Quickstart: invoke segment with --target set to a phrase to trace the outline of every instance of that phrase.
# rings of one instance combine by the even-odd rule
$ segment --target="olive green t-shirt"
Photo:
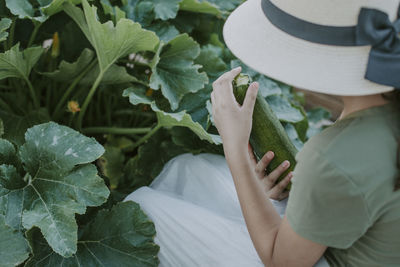
[[[394,187],[399,173],[396,166],[397,158],[397,139],[400,127],[399,107],[391,103],[355,112],[338,121],[310,139],[296,157],[297,163],[292,181],[293,183],[287,205],[286,214],[289,223],[295,232],[306,239],[328,246],[324,255],[330,266],[400,266],[400,190],[394,192]]]

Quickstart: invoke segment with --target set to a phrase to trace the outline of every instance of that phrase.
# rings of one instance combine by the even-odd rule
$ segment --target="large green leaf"
[[[4,133],[3,138],[6,139],[19,146],[23,144],[24,140],[24,135],[27,129],[37,124],[48,122],[50,118],[46,109],[45,108],[33,111],[24,116],[21,116],[13,114],[0,110],[0,117],[3,121],[4,125]]]
[[[169,21],[182,33],[186,33],[190,34],[195,28],[199,26],[200,22],[200,20],[199,16],[194,16],[192,12],[188,12],[182,11],[183,12],[178,12],[178,13],[177,17],[173,20]]]
[[[12,20],[11,20],[7,18],[4,18],[0,20],[0,42],[1,42],[7,39],[8,35],[8,32],[5,31],[11,26]]]
[[[118,6],[114,6],[108,1],[110,0],[100,0],[104,13],[110,15],[114,23],[117,23],[121,18],[125,18],[126,16],[125,12],[121,10]]]
[[[193,39],[186,34],[182,34],[162,46],[159,56],[154,59],[152,70],[153,72],[150,79],[150,87],[156,90],[160,88],[164,96],[169,100],[172,110],[176,110],[178,107],[180,102],[184,95],[190,92],[196,92],[204,87],[204,85],[209,82],[207,76],[204,72],[199,73],[198,69],[202,66],[198,65],[195,65],[193,61],[200,53],[200,47]]]
[[[155,18],[157,19],[166,20],[175,18],[179,9],[179,3],[183,0],[167,0],[169,1],[161,0],[151,0],[151,1],[154,5]]]
[[[0,214],[0,267],[5,267],[16,266],[24,262],[28,258],[30,251],[27,240],[23,236],[21,232],[15,230],[5,224],[4,218]]]
[[[9,141],[2,139],[0,139],[0,164],[12,165],[15,167],[20,167],[20,162],[17,156],[16,150],[15,149],[13,145]]]
[[[152,23],[150,26],[146,27],[149,30],[154,31],[161,40],[165,42],[168,42],[173,39],[177,36],[179,35],[179,31],[177,30],[175,26],[174,26],[168,22],[160,21],[159,21]]]
[[[144,26],[148,26],[152,24],[152,23],[155,18],[154,9],[154,5],[153,3],[149,1],[131,0],[121,0],[122,4],[121,9],[126,13],[126,17],[134,21],[139,23]]]
[[[180,4],[180,10],[193,12],[200,13],[204,13],[213,15],[217,16],[221,16],[222,15],[221,11],[218,6],[212,3],[206,1],[198,0],[183,0]]]
[[[13,77],[22,79],[27,80],[29,79],[29,75],[34,65],[36,64],[44,50],[42,47],[32,47],[28,48],[21,52],[19,48],[19,42],[9,50],[3,53],[0,53],[0,80],[6,78]]]
[[[301,150],[304,144],[299,137],[296,129],[293,124],[288,123],[284,124],[284,125],[285,130],[288,135],[288,136],[296,148],[297,150]]]
[[[206,107],[206,103],[210,98],[211,91],[211,87],[206,87],[195,93],[189,93],[184,96],[176,112],[184,111],[189,114],[194,122],[198,122],[204,129],[208,129],[209,123],[209,115],[208,111]]]
[[[95,56],[94,52],[88,48],[84,49],[79,57],[75,62],[71,63],[62,60],[58,68],[59,69],[52,72],[48,72],[42,73],[43,75],[58,81],[69,82],[70,82],[75,78],[81,74],[88,66]]]
[[[224,11],[231,11],[233,10],[239,5],[246,0],[232,0],[228,1],[224,0],[199,0],[202,2],[208,2],[214,4],[214,5],[220,7],[218,8]]]
[[[101,84],[120,84],[134,82],[139,80],[133,76],[128,74],[126,68],[114,64],[109,67],[105,73],[101,82]],[[93,70],[88,73],[80,82],[80,84],[88,85],[92,85],[94,83],[100,72],[99,66],[97,65]]]
[[[226,63],[222,60],[222,48],[209,44],[208,45],[202,46],[200,54],[195,60],[196,65],[197,64],[202,65],[202,70],[206,72],[212,82],[213,81],[217,79],[217,78],[225,72],[228,71],[228,67]]]
[[[174,126],[186,127],[193,131],[200,139],[205,140],[211,143],[218,144],[222,143],[220,136],[218,135],[208,133],[199,122],[194,122],[190,114],[189,114],[184,110],[174,113],[170,112],[166,112],[162,110],[157,106],[156,102],[146,95],[144,90],[141,88],[129,88],[124,90],[123,97],[129,97],[130,103],[134,105],[141,104],[149,104],[152,110],[156,112],[158,123],[159,126],[163,127],[170,128]]]
[[[61,11],[62,11],[62,6],[64,2],[68,2],[74,4],[79,4],[82,0],[37,0],[34,6],[32,5],[32,1],[26,0],[6,0],[6,4],[9,9],[11,13],[17,16],[21,19],[30,18],[28,19],[34,20],[39,22],[43,22],[53,15]]]
[[[271,108],[274,112],[280,121],[295,123],[302,121],[305,117],[298,108],[297,108],[290,103],[286,98],[275,95],[270,95],[272,96],[267,97],[267,101]]]
[[[104,266],[111,267],[130,266],[134,267],[147,266],[158,266],[159,262],[157,255],[160,247],[152,241],[156,233],[154,225],[140,208],[138,204],[131,201],[116,204],[111,210],[101,210],[97,215],[80,233],[77,252],[73,257],[65,259],[53,252],[48,246],[39,231],[33,231],[29,233],[29,237],[33,250],[34,256],[29,260],[25,266],[50,266],[54,267],[61,266]]]
[[[122,177],[124,173],[123,172],[125,157],[121,148],[107,144],[103,146],[105,147],[105,152],[98,162],[98,166],[101,168],[101,173],[109,179],[110,183],[110,188],[115,189],[118,185],[119,181]]]
[[[122,5],[121,9],[126,12],[128,18],[140,23],[145,26],[150,26],[151,22],[155,19],[159,19],[165,21],[176,17],[179,9],[179,3],[183,0],[167,0],[169,1],[161,0],[122,0]]]
[[[69,257],[75,253],[77,248],[77,225],[75,219],[75,213],[84,214],[87,206],[97,206],[105,202],[109,194],[108,188],[104,185],[104,181],[98,176],[96,167],[89,163],[98,158],[104,153],[104,149],[92,138],[86,137],[67,127],[51,122],[31,127],[25,134],[26,143],[20,147],[19,155],[27,173],[22,178],[14,166],[2,164],[0,170],[0,206],[7,207],[2,210],[6,219],[6,223],[16,229],[21,229],[21,225],[26,229],[30,229],[35,226],[39,228],[54,251],[65,257]]]
[[[80,56],[75,62],[71,63],[65,62],[67,61],[62,61],[59,66],[59,69],[51,73],[47,72],[42,74],[55,80],[69,83],[74,80],[77,76],[81,75],[88,67],[91,63],[95,55],[93,51],[89,49],[84,49]],[[128,74],[125,67],[121,67],[114,64],[112,64],[105,73],[101,82],[103,84],[117,84],[133,82],[137,81],[136,78]],[[94,83],[100,72],[99,66],[97,66],[92,68],[78,83],[86,85],[91,85]]]
[[[330,119],[331,117],[331,113],[327,110],[323,108],[319,107],[317,107],[307,111],[307,114],[309,127],[307,131],[307,139],[311,138],[311,137],[320,132],[325,128],[333,123]]]
[[[86,0],[82,1],[84,10],[84,14],[81,9],[68,3],[64,4],[64,11],[77,23],[96,51],[99,62],[101,72],[105,72],[116,60],[129,54],[141,51],[153,51],[159,42],[158,38],[153,32],[142,29],[140,24],[124,18],[120,19],[114,27],[112,20],[103,24],[98,21],[97,14],[97,8],[94,6],[90,6]]]

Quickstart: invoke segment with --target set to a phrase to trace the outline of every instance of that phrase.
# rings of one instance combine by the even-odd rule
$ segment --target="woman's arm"
[[[256,250],[264,264],[268,266],[312,266],[322,255],[325,250],[326,246],[312,242],[301,237],[295,233],[285,219],[282,220],[269,200],[265,197],[265,193],[258,179],[249,155],[247,152],[252,122],[252,115],[255,101],[258,90],[258,83],[251,83],[242,106],[238,104],[233,94],[232,83],[233,78],[242,71],[240,67],[222,75],[213,84],[213,91],[211,95],[214,121],[223,141],[224,151],[228,165],[232,174],[240,203],[247,227]]]
[[[296,234],[289,225],[285,216],[282,220],[271,203],[265,196],[265,192],[260,185],[249,158],[247,151],[241,151],[231,147],[223,148],[227,159],[228,165],[231,171],[241,207],[251,239],[258,254],[263,263],[267,266],[311,266],[315,264],[322,255],[326,248],[326,246],[309,241]],[[282,184],[280,191],[286,187]]]

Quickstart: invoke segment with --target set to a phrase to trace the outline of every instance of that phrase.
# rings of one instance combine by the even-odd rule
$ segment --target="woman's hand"
[[[288,175],[278,183],[275,184],[276,180],[285,172],[290,165],[290,162],[286,160],[268,175],[266,175],[265,169],[274,157],[274,153],[272,151],[268,151],[260,160],[258,163],[253,152],[253,150],[250,144],[248,144],[248,149],[251,161],[252,161],[258,178],[259,178],[268,197],[275,200],[282,200],[288,197],[290,191],[284,191],[293,176],[292,172],[288,173]]]
[[[212,109],[213,118],[217,129],[222,139],[225,151],[229,151],[233,154],[238,148],[242,151],[247,151],[246,147],[249,139],[252,126],[252,116],[255,102],[258,90],[258,83],[252,83],[248,89],[242,107],[236,100],[233,91],[232,81],[240,72],[242,68],[238,67],[220,76],[217,80],[213,82],[213,92],[211,93]]]

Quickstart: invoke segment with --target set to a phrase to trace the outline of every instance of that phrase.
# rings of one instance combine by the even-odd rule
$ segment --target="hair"
[[[396,191],[400,189],[400,136],[397,136],[397,155],[396,164],[398,172],[397,177],[394,188],[394,191]],[[395,90],[388,93],[386,93],[382,94],[383,98],[390,101],[395,102],[396,102],[398,108],[400,113],[400,89],[395,89]]]

